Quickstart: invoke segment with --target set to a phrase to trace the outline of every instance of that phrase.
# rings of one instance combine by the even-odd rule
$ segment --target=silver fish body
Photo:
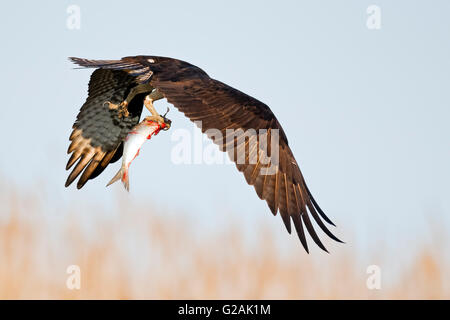
[[[126,190],[129,191],[129,167],[134,159],[139,155],[140,149],[146,140],[150,139],[152,135],[156,135],[157,133],[165,127],[151,120],[147,117],[130,131],[124,141],[124,145],[122,159],[122,164],[120,169],[107,185],[108,186],[117,181],[121,180]]]

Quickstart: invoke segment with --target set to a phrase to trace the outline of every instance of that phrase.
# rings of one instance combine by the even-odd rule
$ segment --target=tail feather
[[[107,185],[108,186],[118,181],[118,180],[122,180],[124,186],[127,191],[129,191],[129,176],[127,170],[125,170],[122,167],[110,181]]]

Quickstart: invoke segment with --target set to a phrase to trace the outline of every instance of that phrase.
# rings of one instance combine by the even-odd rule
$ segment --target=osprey
[[[158,114],[153,105],[154,101],[164,98],[192,121],[200,123],[202,132],[206,133],[222,151],[227,151],[239,171],[243,173],[248,184],[253,185],[259,198],[265,200],[274,215],[279,211],[288,232],[291,233],[291,219],[303,246],[309,253],[304,226],[316,244],[322,249],[328,252],[315,232],[310,217],[312,217],[325,234],[336,241],[342,242],[329,231],[322,219],[334,226],[333,222],[328,218],[316,202],[306,184],[298,165],[288,144],[288,140],[278,120],[267,105],[244,93],[208,76],[203,70],[189,63],[171,58],[155,56],[132,56],[116,60],[92,60],[71,57],[70,60],[82,67],[97,68],[92,74],[90,79],[87,99],[81,108],[73,127],[68,154],[72,153],[66,167],[67,171],[76,163],[66,182],[66,188],[81,174],[76,186],[81,189],[88,180],[95,178],[110,164],[122,157],[125,136],[138,124],[144,106],[152,113],[151,120],[161,124],[165,123],[166,118]],[[268,141],[276,140],[276,149]],[[233,132],[232,140],[228,139],[230,130]],[[215,130],[212,135],[210,130]]]

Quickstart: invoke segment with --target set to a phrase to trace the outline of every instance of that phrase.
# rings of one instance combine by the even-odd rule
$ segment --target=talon
[[[119,106],[120,108],[118,112],[118,114],[120,118],[129,117],[129,112],[127,107],[128,103],[124,102],[122,102]]]
[[[165,127],[162,129],[165,131],[169,130],[171,126],[171,120],[167,118],[166,117],[167,113],[170,111],[169,107],[167,107],[167,111],[166,112],[162,117],[164,121]]]
[[[105,101],[103,104],[103,105],[108,104],[109,109],[113,109],[112,110],[119,108],[119,105],[113,103],[109,101]]]
[[[156,116],[152,116],[146,117],[146,120],[149,121],[159,124],[162,130],[166,131],[169,129],[170,129],[171,124],[171,120],[164,117],[160,115]]]

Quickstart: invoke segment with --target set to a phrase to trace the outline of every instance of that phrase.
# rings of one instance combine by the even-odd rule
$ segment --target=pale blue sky
[[[104,188],[119,167],[114,165],[80,191],[73,187],[65,188],[68,137],[77,112],[85,99],[91,70],[74,70],[66,57],[73,56],[97,59],[115,59],[124,56],[142,54],[170,56],[188,61],[204,69],[208,74],[257,98],[270,106],[284,127],[295,155],[315,197],[338,226],[337,234],[354,244],[375,245],[382,239],[395,248],[406,248],[417,238],[428,235],[428,219],[431,215],[449,230],[450,194],[450,126],[450,66],[449,21],[450,2],[446,1],[349,1],[129,1],[119,4],[110,1],[6,2],[2,5],[2,18],[0,22],[2,74],[0,85],[2,93],[2,112],[0,128],[3,139],[3,155],[0,159],[0,173],[6,181],[22,187],[43,186],[47,193],[45,202],[51,212],[66,203],[93,202],[98,208],[110,208],[114,197],[122,193],[121,186]],[[228,216],[243,217],[251,231],[253,219],[269,221],[285,240],[289,239],[279,218],[274,219],[269,210],[233,166],[213,165],[175,165],[170,162],[171,138],[168,130],[146,144],[132,167],[129,201],[153,200],[155,205],[171,212],[181,211],[202,223],[219,223]],[[381,7],[382,30],[368,30],[366,9],[371,3]],[[81,13],[81,30],[70,30],[66,27],[67,7],[72,4],[80,5]],[[172,108],[173,128],[192,129],[192,124]],[[168,103],[160,101],[156,106],[162,113]]]

